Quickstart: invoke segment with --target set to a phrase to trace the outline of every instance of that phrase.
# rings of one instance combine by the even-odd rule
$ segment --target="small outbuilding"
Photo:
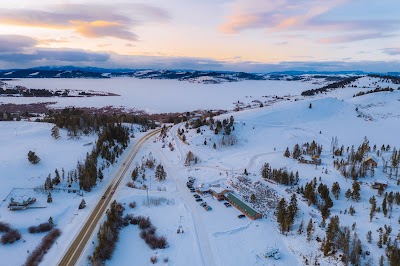
[[[377,166],[378,161],[374,156],[370,156],[366,158],[365,158],[363,162],[365,166],[366,165],[369,166],[371,168],[376,168]]]
[[[387,181],[379,180],[375,180],[373,184],[370,186],[374,189],[379,189],[381,188],[386,189],[388,187],[388,183]]]

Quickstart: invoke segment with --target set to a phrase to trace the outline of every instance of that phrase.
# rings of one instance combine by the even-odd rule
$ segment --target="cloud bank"
[[[62,30],[73,30],[84,37],[91,38],[112,37],[125,40],[134,41],[138,39],[137,35],[133,31],[134,27],[145,23],[169,21],[170,17],[167,11],[159,8],[144,4],[128,4],[112,6],[81,4],[57,4],[48,6],[44,10],[28,9],[22,9],[0,8],[0,24],[8,25],[47,28]]]

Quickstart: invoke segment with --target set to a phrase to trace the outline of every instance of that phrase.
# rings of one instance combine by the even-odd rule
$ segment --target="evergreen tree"
[[[51,135],[54,139],[58,139],[60,137],[59,128],[57,126],[53,126],[53,128],[51,130]]]
[[[137,167],[136,166],[132,172],[131,177],[133,181],[136,181],[139,175],[139,168]]]
[[[79,206],[79,209],[84,209],[86,207],[86,203],[84,199],[83,198]]]
[[[356,181],[354,181],[352,185],[353,190],[352,193],[352,199],[356,201],[359,201],[361,197],[360,194],[360,184]]]
[[[372,232],[370,231],[368,231],[366,237],[368,243],[371,243],[372,241]]]
[[[383,200],[382,205],[382,210],[385,217],[387,216],[387,193],[386,193]]]
[[[102,181],[104,177],[103,173],[101,169],[98,169],[98,172],[97,177],[98,177],[100,181]]]
[[[297,232],[300,236],[303,232],[304,223],[303,219],[302,219],[298,229]]]
[[[384,266],[384,259],[383,255],[381,255],[379,261],[379,266]]]
[[[286,202],[284,198],[282,198],[279,202],[275,213],[281,232],[285,232],[286,228],[286,223],[285,225],[286,219],[285,220],[286,215],[286,210],[287,206]]]
[[[313,231],[314,230],[312,218],[310,218],[310,219],[307,226],[307,240],[309,243],[312,237]]]
[[[51,175],[49,174],[46,179],[45,181],[44,188],[46,191],[49,190],[53,189],[53,184],[51,179]]]
[[[53,199],[52,201],[52,196],[50,192],[49,192],[47,200],[47,203],[52,203]]]
[[[352,194],[350,188],[349,188],[344,195],[346,198],[347,199],[349,200],[351,198]]]
[[[334,182],[332,186],[331,191],[334,196],[336,200],[338,200],[340,193],[340,186],[338,182]]]
[[[256,201],[256,197],[254,193],[252,195],[251,193],[250,202],[253,203]]]
[[[58,169],[55,169],[55,177],[52,181],[53,185],[57,185],[61,182],[60,177],[60,175]]]
[[[374,214],[376,210],[376,200],[374,196],[372,196],[369,201],[371,205],[370,216],[370,222],[371,222],[374,216]]]
[[[284,156],[288,158],[290,157],[290,152],[288,146],[285,151]]]
[[[161,163],[157,166],[155,174],[156,179],[160,181],[165,180],[165,179],[167,175],[165,171],[163,166],[161,164]]]
[[[48,220],[48,223],[52,226],[54,226],[54,222],[52,217],[50,216]]]
[[[300,145],[296,144],[293,149],[292,156],[295,160],[296,159],[301,155],[301,151],[299,146]]]

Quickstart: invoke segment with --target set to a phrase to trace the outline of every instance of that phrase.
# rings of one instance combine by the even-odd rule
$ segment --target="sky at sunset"
[[[163,0],[132,1],[95,0],[67,1],[45,0],[0,0],[0,69],[21,68],[49,65],[67,65],[118,68],[159,68],[226,70],[261,72],[289,70],[313,70],[336,71],[340,70],[389,71],[400,71],[400,18],[398,14],[400,6],[399,0],[273,0]]]

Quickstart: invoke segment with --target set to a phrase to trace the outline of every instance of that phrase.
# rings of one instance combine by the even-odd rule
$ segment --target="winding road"
[[[78,235],[77,235],[68,249],[60,260],[58,266],[69,266],[76,265],[82,253],[90,239],[98,223],[101,218],[105,213],[110,203],[113,196],[113,192],[117,189],[120,183],[127,172],[134,158],[140,149],[143,144],[149,139],[155,135],[160,133],[161,129],[157,129],[142,137],[132,148],[128,155],[115,176],[108,187],[104,194],[105,198],[103,199],[99,199],[99,201],[88,218]]]

